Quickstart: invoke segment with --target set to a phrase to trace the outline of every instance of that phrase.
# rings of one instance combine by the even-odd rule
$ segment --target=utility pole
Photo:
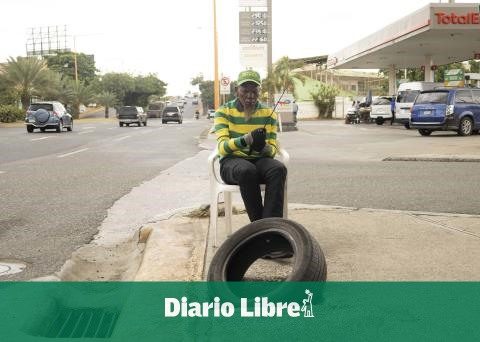
[[[74,63],[75,81],[77,85],[78,83],[78,71],[77,60],[76,43],[76,38],[74,35]]]
[[[220,103],[219,85],[218,70],[218,42],[217,35],[216,14],[216,0],[213,0],[213,12],[214,26],[213,24],[214,30],[214,108],[215,110],[219,107]]]

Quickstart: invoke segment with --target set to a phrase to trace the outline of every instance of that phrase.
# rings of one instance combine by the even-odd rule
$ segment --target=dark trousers
[[[224,157],[220,163],[220,171],[221,177],[225,183],[230,184],[239,185],[242,198],[244,202],[249,218],[251,222],[264,218],[271,217],[283,217],[284,190],[287,170],[284,164],[277,160],[270,158],[262,158],[250,160],[234,157]],[[262,202],[260,184],[266,184],[264,204]]]

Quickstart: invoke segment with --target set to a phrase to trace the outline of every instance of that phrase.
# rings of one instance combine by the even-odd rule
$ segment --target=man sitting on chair
[[[269,108],[261,104],[258,100],[261,82],[259,74],[252,70],[240,71],[237,82],[236,99],[226,103],[217,110],[215,114],[214,125],[220,157],[220,175],[225,183],[239,185],[241,194],[249,217],[251,222],[268,217],[283,217],[284,190],[287,170],[284,164],[274,158],[277,151],[277,115]],[[262,205],[260,184],[265,184],[265,199]]]

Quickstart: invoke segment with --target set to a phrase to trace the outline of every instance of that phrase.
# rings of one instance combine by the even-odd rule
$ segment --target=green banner
[[[0,282],[0,341],[40,341],[56,338],[68,340],[151,341],[215,340],[252,341],[467,341],[480,341],[480,283],[429,282],[409,283],[404,282],[384,283],[374,282],[328,283],[262,283],[148,282],[142,283],[120,282],[54,282]]]

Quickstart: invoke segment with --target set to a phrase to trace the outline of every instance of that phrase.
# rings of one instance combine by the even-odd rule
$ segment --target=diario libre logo
[[[222,302],[219,297],[214,297],[213,302],[189,302],[187,297],[181,297],[181,299],[173,298],[165,298],[165,303],[164,311],[165,317],[224,317],[228,318],[233,316],[248,317],[301,317],[312,318],[314,317],[312,301],[313,293],[307,289],[305,291],[306,298],[302,300],[301,306],[298,302],[271,302],[268,297],[255,297],[252,302],[245,298],[240,298],[240,303],[236,305],[231,302]],[[235,310],[239,308],[238,312]]]

